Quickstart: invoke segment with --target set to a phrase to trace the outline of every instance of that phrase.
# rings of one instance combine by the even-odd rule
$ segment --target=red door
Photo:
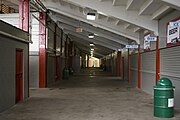
[[[23,50],[21,49],[16,49],[16,103],[17,103],[23,100]]]

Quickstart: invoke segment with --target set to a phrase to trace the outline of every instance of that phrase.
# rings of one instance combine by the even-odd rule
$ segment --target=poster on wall
[[[168,23],[167,26],[167,46],[171,46],[180,45],[180,19],[176,20],[178,19],[174,20]]]
[[[150,49],[150,41],[146,39],[150,37],[150,34],[148,34],[144,36],[144,51],[149,51]]]

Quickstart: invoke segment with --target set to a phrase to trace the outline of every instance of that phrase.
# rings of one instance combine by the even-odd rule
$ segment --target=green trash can
[[[69,77],[69,69],[65,67],[63,70],[63,79],[68,79]]]
[[[154,88],[154,116],[156,117],[165,118],[169,118],[174,117],[174,88],[176,87],[172,86],[172,82],[167,78],[161,78],[158,82],[156,86]]]

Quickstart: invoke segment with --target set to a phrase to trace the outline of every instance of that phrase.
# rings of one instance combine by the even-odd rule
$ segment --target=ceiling
[[[82,50],[90,53],[89,45],[90,41],[95,43],[95,52],[97,57],[102,57],[115,51],[122,48],[130,42],[128,41],[134,41],[138,44],[140,43],[139,39],[140,33],[138,32],[153,32],[158,35],[158,20],[171,11],[175,9],[180,10],[180,0],[41,0],[44,6],[48,9],[50,17],[57,23],[59,27],[61,27],[66,34],[68,34],[71,39],[78,45],[83,46],[78,48],[82,49]],[[86,14],[89,12],[96,13],[96,20],[92,21],[86,19]],[[95,34],[95,39],[89,39],[88,36],[91,33]],[[83,30],[83,32],[76,32],[76,27],[81,27]],[[14,3],[13,0],[5,0]]]

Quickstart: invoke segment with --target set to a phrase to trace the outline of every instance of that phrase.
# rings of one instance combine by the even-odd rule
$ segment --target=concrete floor
[[[162,118],[157,118],[153,117],[153,97],[137,89],[132,87],[125,82],[117,78],[107,74],[101,72],[96,70],[83,70],[80,75],[76,75],[72,77],[68,80],[63,80],[58,83],[50,88],[44,89],[31,89],[31,97],[26,102],[20,103],[16,105],[10,109],[0,114],[0,120],[162,120]],[[175,117],[167,120],[180,120],[180,113],[176,109],[175,113]]]

